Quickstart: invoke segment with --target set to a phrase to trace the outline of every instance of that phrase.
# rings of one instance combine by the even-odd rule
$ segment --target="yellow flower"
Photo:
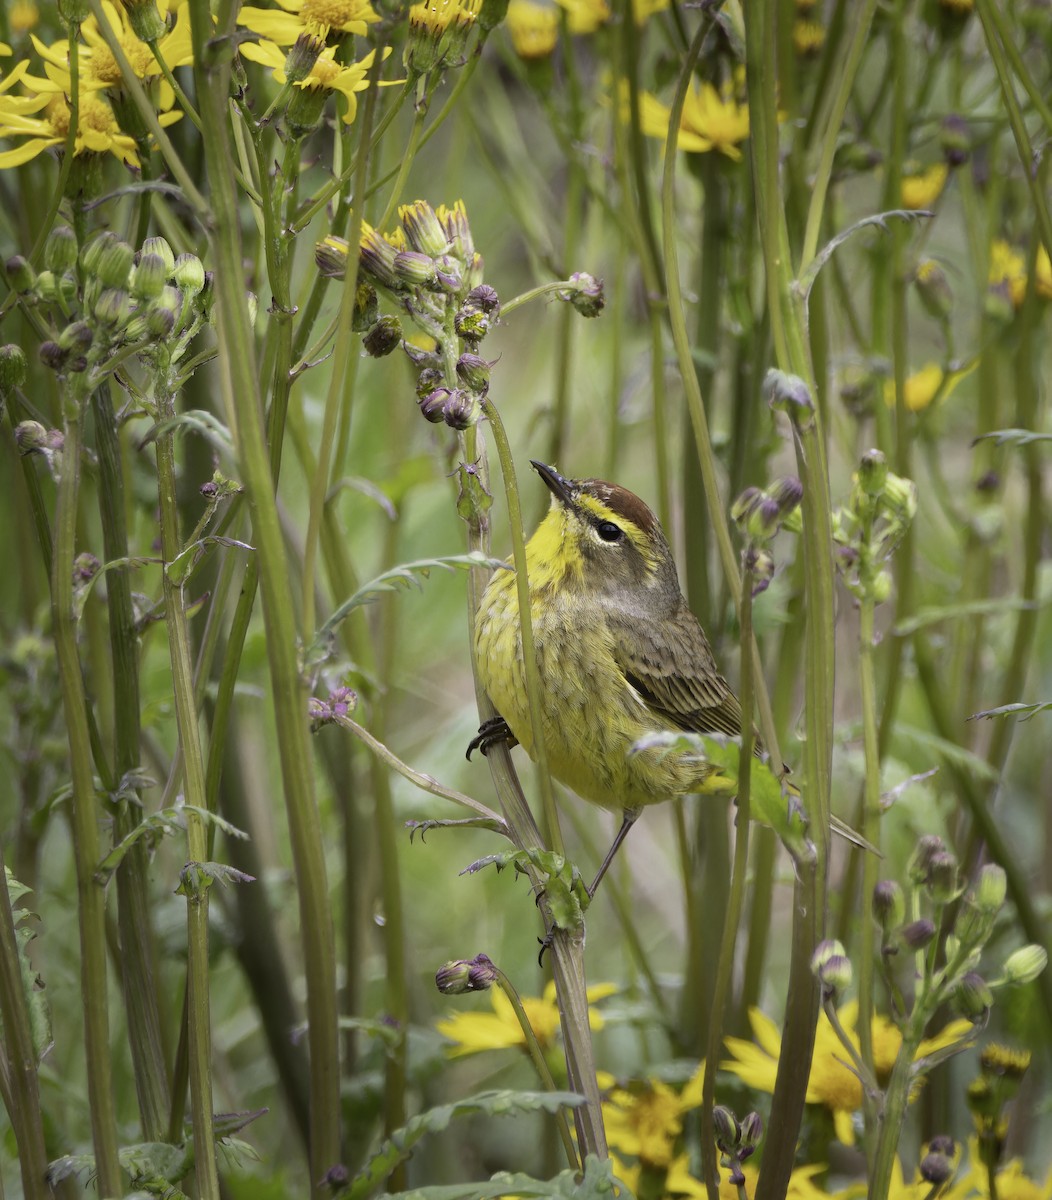
[[[6,43],[0,42],[0,57],[7,57],[13,54],[12,48],[8,45]]]
[[[748,109],[730,96],[723,100],[712,85],[706,82],[687,91],[681,118],[678,142],[679,149],[694,152],[704,152],[716,150],[737,161],[742,157],[738,145],[748,137],[749,129]],[[643,134],[663,139],[667,137],[671,110],[652,95],[644,92],[640,97],[640,123]]]
[[[1003,239],[995,239],[990,248],[990,258],[988,276],[988,287],[993,290],[1000,290],[1007,294],[1014,309],[1018,310],[1023,303],[1026,294],[1027,280],[1025,258],[1012,245]],[[1037,252],[1035,275],[1035,290],[1042,299],[1052,299],[1052,263],[1044,246],[1040,245]]]
[[[687,1153],[675,1158],[669,1166],[661,1193],[664,1197],[683,1196],[695,1200],[707,1200],[707,1190],[704,1184],[690,1173]],[[829,1194],[812,1183],[813,1177],[828,1170],[826,1163],[802,1166],[793,1171],[785,1194],[786,1200],[827,1200]],[[638,1165],[626,1165],[613,1155],[614,1175],[634,1194],[638,1194],[642,1168]],[[740,1189],[730,1181],[729,1175],[725,1170],[721,1175],[718,1193],[720,1200],[740,1200]],[[745,1178],[744,1193],[747,1197],[755,1195],[759,1169],[750,1162],[743,1165],[742,1172]],[[892,1200],[901,1200],[892,1192]]]
[[[367,0],[277,0],[281,11],[248,6],[241,9],[238,18],[240,24],[279,45],[292,45],[303,33],[327,39],[330,32],[365,34],[368,25],[380,20]]]
[[[611,11],[607,0],[555,0],[566,12],[569,32],[574,35],[585,35],[593,33],[609,20]]]
[[[947,373],[938,363],[930,362],[906,378],[903,399],[905,407],[912,412],[919,412],[929,407],[937,398],[941,402],[948,398],[959,382],[972,372],[976,366],[974,362],[959,370]],[[892,407],[895,402],[895,388],[894,381],[889,379],[885,383],[885,402]]]
[[[901,202],[904,208],[914,210],[930,208],[938,199],[945,185],[949,171],[947,164],[939,162],[921,172],[903,177],[901,184]]]
[[[48,148],[64,144],[70,127],[71,111],[63,95],[45,95],[33,97],[34,111],[43,110],[43,116],[31,116],[26,108],[20,106],[27,98],[0,96],[0,138],[28,137],[20,146],[0,153],[0,169],[22,165]],[[75,156],[86,152],[111,153],[119,159],[132,165],[139,164],[133,140],[121,132],[109,104],[95,93],[86,92],[80,96],[78,125],[74,150]],[[161,115],[162,126],[179,118],[179,112]]]
[[[1035,285],[1038,295],[1045,299],[1052,299],[1052,261],[1047,250],[1042,245],[1038,247],[1035,274],[1036,280]]]
[[[510,0],[506,18],[506,23],[515,52],[523,59],[536,60],[547,57],[553,53],[557,44],[560,20],[557,10],[553,7],[535,3],[531,0]]]
[[[603,1104],[603,1116],[609,1145],[622,1153],[635,1156],[650,1166],[667,1168],[673,1163],[677,1141],[682,1134],[682,1114],[701,1105],[705,1063],[700,1063],[694,1074],[680,1092],[659,1080],[653,1078],[638,1086],[612,1089]]]
[[[1043,1184],[1028,1176],[1020,1159],[1012,1159],[998,1168],[995,1174],[996,1195],[999,1200],[1052,1200],[1052,1169],[1046,1176]],[[951,1189],[941,1195],[941,1200],[989,1200],[990,1194],[988,1172],[980,1157],[978,1141],[975,1137],[969,1139],[969,1153],[970,1169]]]
[[[81,88],[88,90],[117,89],[123,84],[120,70],[94,15],[89,15],[80,29],[84,40],[79,46],[79,76]],[[151,48],[136,36],[124,11],[107,0],[102,0],[102,9],[110,29],[116,37],[136,76],[148,82],[163,75]],[[168,66],[172,68],[192,63],[189,5],[184,2],[179,8],[175,24],[157,43],[158,49]],[[33,35],[33,44],[44,62],[46,75],[53,85],[52,90],[69,94],[71,87],[67,42],[63,40],[49,47]],[[162,112],[172,108],[174,95],[169,84],[161,78],[158,106]]]
[[[484,1051],[525,1046],[525,1038],[510,1002],[502,990],[494,987],[490,992],[494,1013],[472,1012],[457,1013],[437,1023],[436,1030],[457,1044],[449,1051],[452,1058]],[[552,1046],[560,1027],[560,1020],[554,982],[548,982],[542,997],[521,997],[522,1004],[542,1051]],[[588,987],[587,997],[590,1004],[616,992],[617,986],[611,983]],[[589,1008],[590,1027],[595,1031],[603,1027],[602,1014]]]
[[[862,1106],[862,1084],[845,1063],[846,1052],[824,1012],[818,1023],[806,1098],[807,1103],[823,1105],[831,1112],[837,1138],[846,1144],[854,1144],[853,1115]],[[720,1065],[759,1091],[773,1092],[781,1044],[778,1026],[755,1007],[749,1014],[756,1042],[727,1037],[725,1045],[733,1057]],[[874,1064],[878,1080],[882,1082],[889,1076],[901,1046],[901,1033],[887,1017],[875,1015],[872,1021]],[[936,1037],[922,1041],[917,1053],[918,1059],[961,1040],[973,1027],[966,1019],[948,1023]],[[857,1002],[850,1002],[838,1010],[838,1018],[857,1050],[859,1043],[854,1029],[857,1019]]]
[[[16,0],[10,6],[8,12],[8,19],[10,31],[14,35],[26,33],[39,23],[39,10],[34,0]]]
[[[314,63],[306,77],[295,82],[294,86],[304,90],[336,92],[344,96],[347,105],[342,120],[349,125],[354,121],[357,107],[356,93],[366,90],[369,86],[368,73],[374,61],[375,51],[371,51],[356,63],[346,66],[336,62],[334,46],[323,50]],[[282,86],[286,81],[286,52],[273,42],[261,41],[257,43],[245,42],[239,50],[243,57],[271,68],[275,81]],[[389,86],[399,81],[379,81],[379,86]],[[391,54],[389,46],[384,52],[385,59]]]
[[[932,1195],[933,1185],[920,1177],[919,1171],[915,1173],[913,1182],[906,1183],[900,1161],[897,1157],[893,1160],[890,1185],[888,1193],[888,1200],[925,1200]],[[835,1194],[835,1200],[865,1200],[868,1189],[866,1182],[858,1182]],[[949,1192],[938,1192],[940,1200],[948,1200],[958,1194],[955,1189]]]
[[[632,0],[632,6],[634,22],[638,26],[643,25],[649,17],[658,12],[663,11],[669,7],[670,0]]]
[[[804,19],[799,19],[794,22],[792,36],[794,48],[801,57],[812,57],[818,54],[825,42],[826,32],[823,26],[817,22]]]

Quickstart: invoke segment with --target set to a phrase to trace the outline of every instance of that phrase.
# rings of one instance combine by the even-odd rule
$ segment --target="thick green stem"
[[[82,451],[80,400],[67,396],[63,470],[58,489],[51,582],[53,627],[70,755],[72,824],[77,880],[81,952],[81,981],[87,1063],[87,1084],[99,1193],[106,1197],[123,1195],[122,1174],[117,1157],[117,1135],[109,1041],[104,893],[94,874],[100,858],[97,805],[85,693],[77,647],[77,628],[73,596],[75,537]]]
[[[158,435],[156,445],[163,567],[162,577],[172,674],[175,714],[182,757],[184,793],[188,807],[186,818],[189,862],[186,875],[193,871],[193,864],[207,862],[208,848],[204,822],[194,809],[206,808],[205,767],[194,697],[192,657],[183,586],[171,576],[170,567],[182,549],[179,531],[173,430]],[[208,894],[211,880],[205,877],[198,880],[183,879],[187,903],[188,964],[187,1021],[191,1107],[196,1175],[202,1200],[219,1200],[219,1182],[212,1118],[211,1036],[208,984]],[[175,412],[174,396],[161,399],[159,414],[162,423],[173,420]]]
[[[227,119],[231,44],[222,28],[215,37],[208,0],[191,0],[194,70],[202,120],[205,164],[212,189],[213,214],[210,241],[214,259],[220,352],[220,382],[253,520],[253,535],[259,560],[268,656],[284,794],[297,882],[306,971],[311,1077],[311,1195],[324,1195],[326,1174],[340,1159],[339,1112],[339,1043],[337,1023],[334,933],[319,815],[316,804],[306,714],[307,694],[298,670],[296,629],[291,587],[263,426],[253,341],[242,274],[242,255],[236,190],[228,166],[232,156]]]

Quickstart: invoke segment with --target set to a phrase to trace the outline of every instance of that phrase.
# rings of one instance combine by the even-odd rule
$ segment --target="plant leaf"
[[[912,616],[896,624],[893,630],[895,636],[908,636],[920,629],[942,621],[959,617],[993,614],[1010,611],[1032,611],[1039,608],[1043,602],[1038,602],[1006,597],[1005,598],[978,600],[949,605],[924,607]]]
[[[1052,701],[1044,702],[1027,703],[1017,702],[1004,705],[987,710],[982,710],[971,715],[967,720],[988,719],[999,716],[1020,715],[1023,721],[1029,720],[1038,713],[1052,709]]]

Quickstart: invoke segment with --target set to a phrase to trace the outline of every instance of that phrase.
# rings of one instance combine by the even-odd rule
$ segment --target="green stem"
[[[72,597],[77,511],[82,453],[80,400],[67,394],[63,469],[58,488],[51,580],[53,629],[70,754],[72,825],[77,878],[81,952],[81,983],[87,1064],[87,1096],[91,1120],[99,1194],[112,1197],[123,1194],[122,1173],[118,1162],[116,1121],[109,1040],[104,893],[94,874],[101,856],[86,697],[77,647],[77,625]]]
[[[172,674],[175,713],[183,765],[182,769],[186,803],[199,809],[206,806],[205,769],[194,696],[192,660],[184,590],[169,574],[169,566],[182,550],[179,534],[173,430],[158,435],[156,446],[163,568],[162,577]],[[187,1011],[190,1090],[196,1176],[203,1200],[218,1200],[219,1184],[212,1116],[211,1037],[208,985],[208,879],[186,885],[188,944],[188,1000]],[[190,865],[207,861],[207,838],[201,817],[187,810],[186,821]],[[174,396],[165,396],[160,400],[159,415],[162,423],[175,417]]]
[[[270,674],[285,803],[297,883],[306,974],[309,1049],[311,1069],[311,1195],[319,1198],[328,1193],[324,1181],[330,1168],[340,1160],[339,1047],[337,1020],[334,930],[306,719],[306,691],[298,669],[296,628],[289,573],[262,421],[255,351],[242,280],[242,257],[237,194],[229,167],[232,155],[227,120],[231,43],[227,29],[214,30],[208,0],[190,0],[194,73],[202,120],[205,167],[212,187],[211,247],[213,251],[220,350],[219,379],[250,508],[259,567]]]
[[[401,160],[388,202],[376,227],[382,231],[387,227],[395,212],[399,202],[411,167],[420,148],[423,125],[427,113],[428,99],[424,78],[418,80],[414,119],[406,150]]]

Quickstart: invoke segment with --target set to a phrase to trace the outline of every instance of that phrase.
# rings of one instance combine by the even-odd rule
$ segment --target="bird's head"
[[[565,478],[552,467],[535,460],[531,462],[552,494],[551,508],[529,542],[531,579],[542,586],[547,582],[576,584],[592,595],[614,597],[623,602],[637,596],[645,609],[654,610],[660,598],[679,598],[679,587],[671,551],[655,514],[637,495],[618,485],[595,479],[577,480]]]

